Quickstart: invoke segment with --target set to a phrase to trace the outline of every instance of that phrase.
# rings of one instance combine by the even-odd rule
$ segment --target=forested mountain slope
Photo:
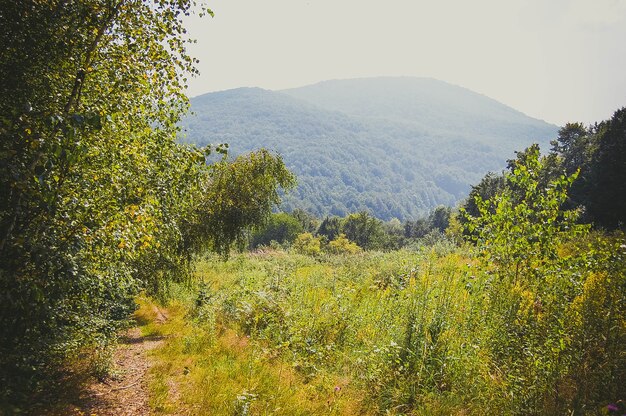
[[[515,150],[521,149],[534,142],[545,144],[556,135],[557,127],[529,117],[482,95],[437,80],[417,78],[376,78],[325,82],[305,87],[278,92],[252,88],[243,88],[201,95],[191,100],[194,114],[186,119],[183,140],[200,144],[227,142],[233,155],[262,147],[278,152],[283,156],[288,167],[298,176],[299,186],[284,200],[284,209],[302,208],[320,216],[331,214],[340,215],[365,209],[382,219],[398,218],[403,219],[414,218],[440,204],[452,205],[467,195],[471,184],[476,184],[487,171],[502,169]]]
[[[526,141],[530,137],[543,137],[546,133],[554,134],[554,127],[540,120],[533,119],[520,112],[478,93],[431,78],[385,77],[377,78],[326,81],[312,85],[281,92],[325,108],[368,119],[383,120],[416,126],[428,133],[437,134],[446,133],[452,135],[459,134],[469,139],[476,139],[497,147],[507,147],[515,142]]]

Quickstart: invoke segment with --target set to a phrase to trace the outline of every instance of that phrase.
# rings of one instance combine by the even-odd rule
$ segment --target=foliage
[[[431,213],[429,217],[429,221],[432,225],[433,228],[443,233],[448,228],[450,221],[450,217],[452,213],[452,208],[443,206],[437,206]]]
[[[404,225],[404,235],[408,238],[417,239],[422,238],[432,230],[432,224],[428,220],[428,218],[419,218],[414,221],[406,221]]]
[[[524,116],[485,97],[436,80],[413,78],[383,78],[329,82],[293,90],[274,92],[251,87],[202,95],[191,100],[195,115],[186,119],[184,123],[188,131],[187,141],[201,145],[221,141],[230,143],[233,154],[239,154],[263,147],[279,152],[299,179],[298,187],[284,199],[281,209],[287,213],[299,207],[323,219],[327,216],[344,216],[361,211],[367,211],[385,222],[395,217],[402,221],[416,219],[440,205],[453,206],[466,196],[471,184],[477,183],[487,170],[499,171],[514,150],[525,147],[537,139],[545,146],[556,134],[558,127]]]
[[[294,242],[298,235],[303,232],[302,224],[294,217],[286,213],[273,213],[270,217],[266,224],[254,232],[252,236],[250,246],[253,248],[263,245],[268,247],[272,241],[282,245],[289,245]]]
[[[557,254],[557,249],[562,242],[564,237],[571,238],[583,232],[585,227],[575,225],[577,213],[573,211],[564,212],[560,210],[567,197],[567,190],[577,175],[562,176],[542,186],[541,182],[543,170],[538,146],[534,146],[526,150],[524,159],[514,162],[513,172],[505,177],[509,186],[497,195],[486,201],[477,196],[475,201],[479,211],[479,216],[468,218],[467,228],[471,234],[477,231],[476,240],[480,250],[487,256],[487,260],[517,280],[522,270],[531,273],[536,262],[543,262],[554,259]]]
[[[384,250],[395,250],[399,249],[403,247],[407,244],[407,240],[404,234],[404,227],[402,223],[396,217],[390,220],[382,223],[383,232],[383,236],[380,248]]]
[[[452,213],[450,217],[448,227],[445,231],[445,235],[452,241],[458,244],[461,244],[464,238],[463,236],[464,228],[460,219],[460,212],[457,211]]]
[[[495,370],[507,379],[502,383],[512,393],[514,409],[521,414],[560,413],[560,409],[569,409],[576,414],[589,405],[598,406],[621,395],[616,375],[626,371],[623,359],[612,351],[626,334],[614,320],[614,300],[624,298],[624,261],[618,245],[623,243],[623,238],[602,238],[575,250],[565,248],[586,237],[588,227],[576,224],[577,212],[560,210],[567,199],[567,190],[578,174],[546,180],[545,158],[541,161],[537,146],[527,149],[513,165],[513,171],[505,178],[509,186],[490,200],[475,199],[480,215],[468,219],[467,228],[475,237],[483,262],[483,268],[495,276],[486,291],[485,318],[489,339],[486,345]],[[590,330],[582,327],[581,319],[593,327],[610,329],[616,338],[594,340]],[[595,260],[599,258],[607,258],[609,272]],[[586,375],[585,379],[578,377],[580,370]]]
[[[504,175],[499,175],[492,172],[488,172],[477,185],[473,186],[466,201],[463,205],[464,212],[473,217],[479,216],[480,212],[476,203],[476,198],[478,197],[483,200],[488,200],[495,196],[505,188],[505,179]],[[464,223],[465,217],[462,216],[458,218]]]
[[[335,239],[341,232],[343,223],[343,219],[334,215],[333,217],[326,217],[321,223],[317,231],[317,234],[324,237],[329,241]]]
[[[334,240],[330,241],[328,245],[328,249],[331,253],[338,254],[354,254],[358,253],[361,249],[356,243],[352,242],[343,234],[339,234]]]
[[[252,414],[383,414],[400,415],[461,414],[473,415],[496,414],[605,414],[606,404],[617,402],[625,393],[623,384],[626,368],[622,346],[626,340],[626,241],[623,234],[576,234],[572,241],[564,230],[555,253],[537,259],[513,281],[505,265],[490,263],[487,255],[476,257],[472,245],[438,254],[433,248],[383,253],[371,251],[356,256],[328,255],[312,257],[277,251],[236,254],[225,263],[210,255],[196,264],[201,285],[181,297],[186,308],[159,330],[166,336],[165,347],[157,352],[151,385],[157,414],[187,411],[210,414],[232,414],[245,408]],[[529,174],[521,168],[519,184]],[[313,241],[315,237],[302,234],[302,241]]]
[[[591,154],[591,147],[594,140],[593,136],[587,128],[581,123],[568,123],[560,129],[556,140],[551,141],[552,146],[551,151],[556,154],[562,156],[562,164],[565,170],[568,174],[572,174],[581,168],[584,172],[589,165]]]
[[[571,399],[576,408],[584,408],[585,403],[599,403],[619,397],[624,397],[625,391],[622,381],[626,375],[626,357],[622,348],[626,340],[626,331],[624,327],[626,312],[626,243],[623,233],[616,233],[608,237],[594,233],[589,240],[576,245],[588,244],[588,254],[583,260],[593,267],[593,272],[589,274],[565,313],[567,320],[567,333],[571,334],[570,347],[574,352],[570,372],[575,393]]]
[[[234,243],[244,244],[247,236],[246,232],[249,228],[262,224],[270,215],[272,207],[280,202],[279,189],[292,187],[296,179],[286,168],[280,156],[272,154],[264,149],[260,151],[240,156],[231,162],[224,161],[213,165],[208,186],[203,191],[202,201],[197,210],[198,218],[194,220],[194,235],[199,242],[207,241],[211,249],[226,256]],[[294,239],[300,228],[296,220],[289,216],[291,226],[296,228],[283,230],[286,234],[269,235],[268,244],[272,239],[289,238]],[[281,233],[282,227],[280,223],[284,218],[279,215],[270,217],[268,233]],[[259,240],[258,244],[263,244],[266,240]]]
[[[579,209],[579,222],[591,224],[595,227],[609,230],[620,229],[626,221],[626,205],[623,186],[626,182],[624,164],[624,143],[626,143],[626,129],[624,125],[626,109],[622,108],[616,111],[611,119],[586,127],[580,123],[569,123],[559,130],[557,138],[551,142],[551,152],[542,159],[542,165],[537,177],[540,187],[545,187],[548,183],[557,179],[564,173],[568,175],[577,174],[577,179],[571,185],[567,200],[561,205],[564,210]],[[477,195],[484,199],[489,199],[505,188],[513,189],[516,198],[520,199],[524,197],[521,191],[518,195],[514,185],[505,181],[504,177],[488,173],[477,186],[473,187],[469,198],[464,205],[465,212],[474,217],[479,215],[475,200]],[[510,174],[518,163],[524,163],[529,156],[528,152],[532,151],[532,147],[523,152],[516,152],[516,159],[509,161],[508,170]]]
[[[303,232],[315,233],[318,229],[320,222],[314,215],[304,210],[296,208],[292,212],[288,213],[299,222],[302,226]]]
[[[191,11],[190,1],[92,1],[84,2],[4,2],[0,16],[1,38],[0,135],[0,277],[0,384],[7,387],[0,400],[16,400],[16,389],[37,386],[43,370],[57,368],[58,362],[87,345],[105,345],[134,307],[132,297],[143,284],[153,279],[156,271],[178,269],[178,222],[191,208],[186,196],[196,188],[204,159],[197,149],[175,144],[176,124],[186,106],[182,73],[194,73],[192,58],[186,54],[181,17]]]
[[[555,156],[540,157],[537,145],[519,153],[504,180],[507,186],[487,200],[476,197],[477,216],[463,215],[477,245],[437,249],[438,245],[384,253],[372,251],[346,257],[348,247],[359,248],[342,234],[328,244],[330,254],[310,256],[276,251],[241,254],[223,264],[209,258],[198,264],[198,272],[204,282],[197,290],[188,315],[194,319],[182,337],[172,337],[162,354],[161,371],[157,376],[161,409],[201,409],[202,413],[351,414],[520,414],[605,414],[608,404],[616,402],[626,394],[622,381],[626,375],[626,362],[622,347],[626,341],[626,244],[623,233],[601,234],[576,223],[578,211],[564,210],[568,190],[577,176],[560,172]],[[173,404],[167,377],[174,379],[182,401]],[[418,242],[444,238],[439,229],[432,227]],[[316,240],[312,234],[302,234],[295,245],[299,249]],[[451,215],[447,231],[459,237],[460,223]],[[386,233],[398,232],[398,222],[381,226]],[[183,377],[174,362],[186,363],[188,375]],[[206,380],[219,380],[219,389]]]
[[[408,238],[417,239],[423,238],[432,231],[437,231],[442,234],[448,228],[453,211],[451,207],[439,206],[430,212],[428,216],[420,218],[414,221],[406,221],[404,225],[404,236]]]
[[[601,408],[623,396],[622,380],[626,367],[621,346],[626,336],[624,237],[594,234],[559,247],[559,270],[544,266],[535,285],[527,279],[514,283],[499,279],[500,270],[476,260],[466,248],[440,256],[430,249],[415,252],[399,251],[388,253],[368,252],[358,256],[305,256],[278,252],[239,254],[224,263],[208,258],[197,265],[203,283],[194,302],[189,303],[188,322],[172,332],[182,334],[167,339],[167,348],[158,352],[160,362],[157,374],[162,408],[192,408],[207,413],[230,414],[243,390],[254,397],[249,410],[289,414],[562,414],[599,414]],[[182,402],[172,403],[171,384],[177,386]],[[188,374],[183,376],[177,363],[185,363]]]
[[[589,177],[589,196],[585,204],[588,209],[590,218],[596,225],[610,230],[618,228],[625,229],[626,223],[626,107],[616,111],[611,119],[604,123],[598,130],[597,149],[592,156],[592,167]]]
[[[327,217],[321,222],[313,215],[302,210],[296,210],[291,213],[273,213],[264,225],[256,229],[249,238],[249,248],[255,248],[261,246],[280,248],[289,246],[294,243],[298,235],[309,234],[315,240],[319,240],[319,244],[322,251],[327,251],[329,242],[335,239],[341,234],[362,249],[367,250],[381,250],[386,251],[397,250],[403,247],[433,246],[446,241],[450,243],[454,241],[460,243],[461,239],[448,238],[445,233],[450,225],[453,212],[451,208],[441,206],[432,211],[428,217],[402,223],[397,218],[384,222],[377,219],[365,212],[350,214],[346,218],[336,217]],[[457,232],[461,232],[460,224],[456,223]],[[306,229],[312,231],[302,232]]]
[[[555,166],[559,167],[569,175],[578,172],[578,179],[573,183],[569,193],[568,201],[565,204],[565,208],[570,209],[578,207],[584,207],[589,189],[592,166],[591,159],[596,147],[597,136],[592,132],[592,128],[587,128],[580,123],[567,123],[564,127],[559,130],[557,139],[552,141],[551,155],[556,156],[556,160],[553,160]],[[585,209],[582,209],[580,220],[584,222],[589,222],[590,220]]]
[[[592,224],[596,227],[611,230],[622,228],[626,222],[626,199],[624,195],[624,185],[626,181],[624,165],[624,159],[626,139],[626,108],[617,109],[610,120],[603,121],[587,128],[580,123],[569,123],[559,131],[557,139],[552,142],[553,169],[563,169],[569,174],[580,170],[579,178],[573,185],[566,208],[580,208],[582,212],[581,221]],[[550,176],[550,169],[546,171]]]
[[[372,249],[379,248],[383,245],[384,231],[381,221],[371,216],[368,212],[363,211],[358,213],[349,215],[343,220],[341,231],[349,240],[354,242],[360,247],[364,249]]]
[[[0,406],[10,412],[19,412],[19,402],[34,400],[41,384],[50,382],[66,360],[87,349],[105,350],[135,307],[133,297],[142,289],[159,294],[172,281],[186,279],[192,253],[208,246],[224,252],[245,227],[266,216],[277,199],[276,187],[292,182],[280,159],[262,151],[229,164],[224,161],[209,168],[204,161],[213,148],[201,149],[177,143],[178,123],[188,104],[184,94],[186,75],[195,74],[194,61],[185,51],[186,39],[182,19],[195,8],[193,0],[121,1],[99,0],[72,2],[54,1],[3,2],[0,14],[0,162],[0,381]],[[231,217],[234,198],[247,209],[243,216]]]
[[[321,253],[321,243],[320,239],[307,232],[299,235],[296,239],[293,245],[294,250],[298,253],[311,256],[315,256]]]

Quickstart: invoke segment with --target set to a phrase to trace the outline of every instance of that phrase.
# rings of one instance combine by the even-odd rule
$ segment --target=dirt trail
[[[148,351],[157,347],[163,342],[162,337],[143,337],[139,328],[131,328],[120,340],[119,345],[114,355],[114,377],[108,379],[103,382],[95,382],[87,387],[84,394],[79,403],[74,405],[68,414],[84,416],[137,416],[149,415],[147,378],[151,363],[147,356]]]

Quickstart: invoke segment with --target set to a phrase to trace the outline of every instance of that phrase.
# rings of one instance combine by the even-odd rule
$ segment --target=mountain
[[[257,88],[243,88],[206,94],[191,99],[192,114],[184,122],[186,136],[182,140],[203,145],[210,143],[229,143],[233,155],[264,147],[282,154],[286,164],[298,177],[299,187],[286,196],[283,208],[287,210],[299,207],[320,216],[331,214],[340,215],[365,209],[382,219],[408,219],[422,215],[439,204],[454,205],[468,194],[471,184],[477,183],[487,171],[500,171],[514,154],[536,141],[544,146],[556,135],[558,127],[529,117],[492,99],[463,88],[432,79],[420,78],[372,78],[366,79],[327,81],[305,87],[280,91],[270,91]]]

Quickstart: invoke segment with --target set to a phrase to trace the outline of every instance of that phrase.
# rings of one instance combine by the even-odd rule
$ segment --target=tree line
[[[433,210],[426,216],[417,219],[401,222],[397,219],[386,221],[380,220],[367,211],[361,211],[349,214],[345,217],[335,216],[328,216],[321,219],[306,211],[299,209],[295,209],[290,213],[282,212],[272,214],[267,223],[257,228],[249,235],[247,247],[253,250],[262,246],[276,246],[288,247],[296,243],[303,233],[307,233],[318,240],[323,248],[338,238],[345,238],[350,242],[365,250],[395,250],[412,245],[428,244],[444,239],[455,238],[449,234],[446,238],[446,231],[449,227],[454,211],[451,207],[439,206]]]
[[[595,227],[607,230],[623,229],[626,223],[626,107],[616,111],[612,118],[586,127],[581,123],[568,123],[559,130],[557,138],[551,142],[551,150],[542,157],[537,144],[516,153],[516,158],[508,161],[506,171],[499,174],[492,172],[487,173],[479,183],[473,187],[467,199],[457,208],[439,206],[423,217],[402,222],[396,219],[382,221],[367,211],[361,211],[343,216],[327,216],[321,219],[302,209],[272,214],[269,222],[249,235],[248,246],[254,248],[275,244],[291,246],[301,233],[310,233],[323,247],[341,235],[361,248],[368,250],[392,250],[422,243],[430,243],[446,238],[457,241],[462,241],[461,233],[471,238],[471,233],[466,227],[472,218],[481,216],[478,200],[489,201],[509,190],[516,201],[523,201],[527,196],[509,179],[521,166],[525,166],[535,155],[538,159],[537,186],[545,189],[561,177],[572,177],[572,182],[561,208],[566,211],[573,210],[577,211],[577,222],[591,224]]]
[[[551,142],[551,149],[546,155],[540,158],[538,186],[546,187],[553,181],[564,175],[576,175],[562,209],[574,209],[578,211],[578,222],[592,224],[597,228],[608,230],[623,229],[626,225],[626,107],[617,110],[610,119],[586,126],[581,123],[568,123],[559,130],[557,138]],[[476,200],[478,196],[484,200],[492,198],[507,188],[512,189],[517,200],[524,197],[508,179],[505,173],[499,174],[490,172],[477,185],[473,186],[468,198],[462,207],[465,213],[470,216],[480,215]],[[535,145],[523,151],[516,152],[516,158],[508,162],[507,173],[514,173],[519,166],[527,161],[531,154],[539,150],[539,146]]]

